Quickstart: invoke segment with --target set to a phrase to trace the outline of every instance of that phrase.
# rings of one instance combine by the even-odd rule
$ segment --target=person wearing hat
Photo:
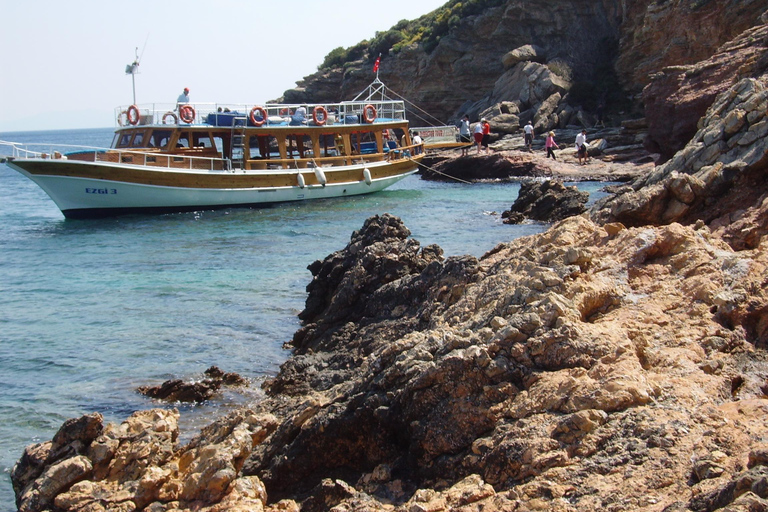
[[[185,104],[189,103],[190,99],[189,94],[189,88],[184,87],[182,94],[180,94],[177,100],[177,109],[181,104]]]
[[[550,131],[546,139],[545,146],[547,153],[547,158],[551,157],[552,159],[557,160],[554,152],[554,148],[560,148],[555,141],[554,138],[555,135],[553,131]]]

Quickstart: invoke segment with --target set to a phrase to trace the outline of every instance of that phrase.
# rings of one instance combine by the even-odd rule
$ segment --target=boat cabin
[[[142,109],[132,105],[118,114],[119,128],[115,134],[110,151],[98,155],[98,160],[113,160],[128,163],[197,169],[226,170],[255,170],[345,166],[357,163],[399,159],[419,152],[420,148],[414,148],[401,101],[373,103],[348,103],[305,106],[299,105],[270,105],[252,108],[248,115],[243,108],[235,109],[219,106],[198,112],[199,106],[182,105],[180,111],[168,110],[163,114],[155,108]],[[79,159],[92,158],[92,154],[79,157],[69,154],[69,158]],[[305,114],[309,108],[312,115]]]

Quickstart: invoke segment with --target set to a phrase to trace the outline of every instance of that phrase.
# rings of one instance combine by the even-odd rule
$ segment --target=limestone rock
[[[643,98],[649,129],[648,147],[651,152],[660,152],[662,161],[666,161],[686,145],[697,132],[699,122],[718,96],[744,78],[758,76],[768,71],[768,24],[749,29],[718,49],[716,53],[707,59],[694,64],[663,69],[657,73],[643,91]],[[741,132],[746,120],[746,112],[734,110],[724,117],[724,124],[719,130],[725,130],[725,136]],[[754,140],[746,139],[750,145]]]
[[[529,45],[524,45],[509,52],[502,57],[502,62],[505,69],[508,69],[520,62],[532,61],[542,63],[546,62],[546,51],[542,48],[536,45],[528,44]]]

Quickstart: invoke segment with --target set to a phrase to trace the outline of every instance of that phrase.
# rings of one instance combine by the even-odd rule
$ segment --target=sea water
[[[370,215],[390,213],[401,218],[421,245],[439,244],[447,256],[469,254],[479,256],[499,243],[545,230],[546,224],[504,225],[499,214],[513,204],[519,189],[518,183],[444,183],[424,181],[414,174],[383,192],[370,195],[272,206],[161,215],[135,215],[99,220],[66,220],[41,188],[6,166],[0,164],[0,385],[4,391],[0,395],[0,512],[16,510],[9,472],[28,444],[50,440],[65,420],[95,411],[104,415],[106,421],[119,422],[136,410],[158,407],[179,407],[184,437],[231,408],[260,398],[259,382],[275,373],[290,353],[284,346],[300,325],[297,314],[302,310],[311,276],[306,266],[342,248]],[[226,392],[216,400],[199,405],[162,404],[136,393],[137,386],[158,384],[171,378],[198,379],[211,364],[246,377],[252,382],[246,390]],[[112,129],[0,133],[0,140],[109,147]],[[604,184],[579,184],[595,198]]]

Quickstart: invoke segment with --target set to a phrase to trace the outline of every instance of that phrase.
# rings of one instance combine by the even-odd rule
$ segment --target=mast
[[[133,93],[133,105],[137,104],[136,103],[135,77],[135,75],[138,71],[139,63],[138,46],[135,50],[136,57],[134,61],[130,64],[126,66],[125,71],[126,74],[130,74],[132,79]]]

